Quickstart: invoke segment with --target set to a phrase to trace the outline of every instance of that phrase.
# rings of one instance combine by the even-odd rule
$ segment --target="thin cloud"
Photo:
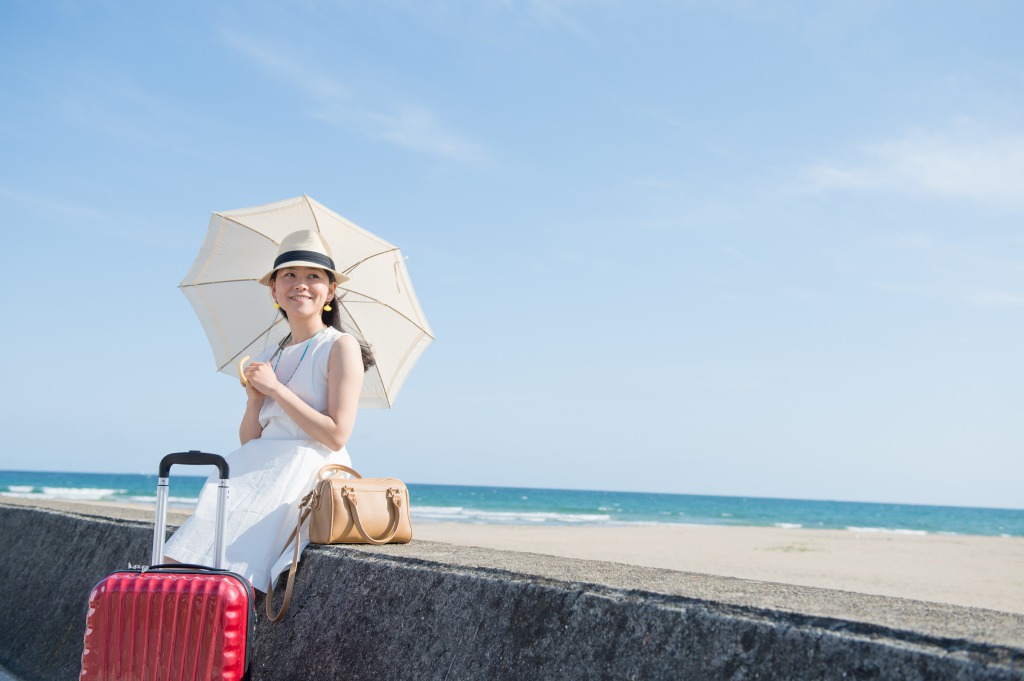
[[[492,10],[516,17],[523,17],[547,30],[554,31],[564,31],[589,40],[596,40],[595,36],[585,27],[581,19],[597,10],[614,8],[620,4],[616,0],[490,0],[482,4]]]
[[[874,271],[872,287],[887,294],[925,299],[949,305],[985,308],[994,310],[1024,307],[1024,291],[1016,286],[1021,265],[1015,238],[969,231],[958,234],[945,234],[917,231],[903,234],[875,233],[863,244],[876,262],[885,261],[890,264]]]
[[[141,244],[147,247],[166,247],[166,241],[160,227],[134,213],[129,215],[95,208],[91,206],[73,203],[34,193],[0,183],[0,198],[36,211],[41,215],[40,222],[60,230],[86,232],[102,239],[113,239]]]
[[[70,125],[87,130],[92,136],[100,136],[110,143],[127,145],[137,149],[145,147],[200,160],[210,160],[208,151],[189,144],[195,133],[208,127],[208,120],[184,113],[177,101],[155,93],[115,70],[89,72],[52,95],[50,101],[53,107]]]
[[[421,107],[412,107],[393,115],[377,114],[365,111],[363,118],[375,128],[377,137],[414,150],[448,158],[467,161],[479,161],[483,159],[484,153],[480,146],[458,135],[445,130],[432,112]]]
[[[661,192],[677,192],[686,187],[681,181],[654,176],[636,177],[629,182],[632,186],[643,189],[655,190]]]
[[[226,28],[221,32],[229,47],[254,61],[269,75],[278,79],[287,81],[318,101],[332,101],[347,99],[351,96],[347,88],[336,80],[318,73],[300,62],[296,59],[277,50],[272,50],[248,37]]]
[[[547,28],[554,28],[566,30],[580,36],[591,38],[592,37],[570,10],[575,7],[594,3],[582,3],[563,0],[530,0],[527,4],[530,13],[539,23]]]
[[[112,216],[108,213],[91,207],[79,205],[28,192],[2,184],[0,184],[0,197],[5,198],[41,211],[49,215],[59,215],[65,218],[94,220],[98,222],[109,221]]]
[[[991,291],[984,291],[963,297],[963,302],[983,307],[998,308],[1024,307],[1024,292],[1017,291],[993,290]]]
[[[224,30],[222,34],[228,46],[255,62],[267,75],[290,84],[310,99],[310,117],[334,125],[359,131],[366,135],[418,152],[447,159],[468,162],[480,162],[486,158],[485,149],[479,144],[445,127],[436,114],[421,105],[397,106],[392,111],[362,107],[356,104],[359,98],[346,85],[308,65],[293,56],[258,43],[234,31]]]
[[[931,132],[918,130],[901,137],[862,147],[859,160],[852,162],[826,162],[814,165],[804,170],[805,188],[814,191],[880,191],[969,201],[1002,207],[1024,208],[1024,132],[985,130],[971,124],[963,124],[946,131]]]

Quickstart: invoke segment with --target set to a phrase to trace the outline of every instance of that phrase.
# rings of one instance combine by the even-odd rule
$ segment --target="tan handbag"
[[[353,469],[340,465],[332,464],[323,467],[318,474],[318,481],[309,504],[311,509],[309,532],[310,541],[315,544],[364,543],[379,545],[389,543],[407,543],[413,537],[409,511],[409,496],[405,483],[395,478],[363,478]],[[351,474],[353,478],[340,478],[332,475],[339,470]]]
[[[315,544],[368,543],[377,545],[409,542],[412,538],[408,490],[403,482],[395,478],[364,478],[353,469],[339,464],[329,464],[319,470],[315,488],[300,501],[298,523],[282,550],[294,543],[294,555],[288,575],[285,595],[280,611],[275,615],[273,611],[273,578],[267,589],[266,608],[268,619],[276,621],[283,617],[289,606],[298,562],[302,524],[308,517],[310,521],[309,532],[310,542]],[[344,472],[354,476],[350,478],[336,477],[336,472]]]

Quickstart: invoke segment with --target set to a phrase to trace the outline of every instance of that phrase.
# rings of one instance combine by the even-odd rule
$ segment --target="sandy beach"
[[[1024,538],[935,535],[749,527],[678,526],[606,527],[564,526],[548,527],[446,523],[419,523],[414,527],[415,538],[456,544],[616,562],[764,581],[811,586],[1024,613]]]
[[[830,588],[860,593],[953,604],[1024,614],[1024,538],[774,528],[671,525],[622,527],[491,525],[485,524],[414,522],[414,539],[462,545],[613,562],[778,583]],[[106,508],[113,516],[123,511],[138,519],[149,519],[153,506],[104,502],[34,501],[4,498],[2,502],[90,512]],[[180,522],[187,514],[172,509],[169,522]]]

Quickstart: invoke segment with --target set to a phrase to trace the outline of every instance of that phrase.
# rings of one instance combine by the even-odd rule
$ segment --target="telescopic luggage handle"
[[[157,496],[156,515],[150,565],[156,565],[164,562],[163,552],[166,534],[167,510],[169,491],[169,475],[172,465],[212,465],[217,467],[220,475],[218,494],[215,542],[215,568],[222,568],[226,561],[226,548],[224,539],[226,524],[226,500],[228,487],[229,467],[228,462],[220,455],[191,450],[165,455],[160,463]]]
[[[170,468],[174,465],[212,465],[217,467],[220,473],[220,479],[229,479],[229,465],[224,457],[216,454],[207,453],[196,450],[190,450],[186,452],[181,452],[169,454],[163,457],[159,466],[159,478],[165,478],[169,476]]]

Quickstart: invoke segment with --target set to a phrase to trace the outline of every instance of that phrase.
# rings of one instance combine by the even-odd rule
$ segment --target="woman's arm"
[[[276,400],[286,414],[309,436],[335,451],[344,447],[353,429],[364,375],[361,352],[358,341],[350,335],[343,335],[335,341],[331,348],[328,366],[327,397],[328,406],[325,414],[316,411],[278,380],[269,364],[250,364],[245,370],[246,377],[261,393]]]
[[[265,401],[265,396],[250,384],[245,387],[247,395],[247,400],[246,409],[242,419],[239,431],[240,443],[244,445],[249,441],[255,439],[260,438],[263,429],[260,423],[259,418],[260,411]]]

